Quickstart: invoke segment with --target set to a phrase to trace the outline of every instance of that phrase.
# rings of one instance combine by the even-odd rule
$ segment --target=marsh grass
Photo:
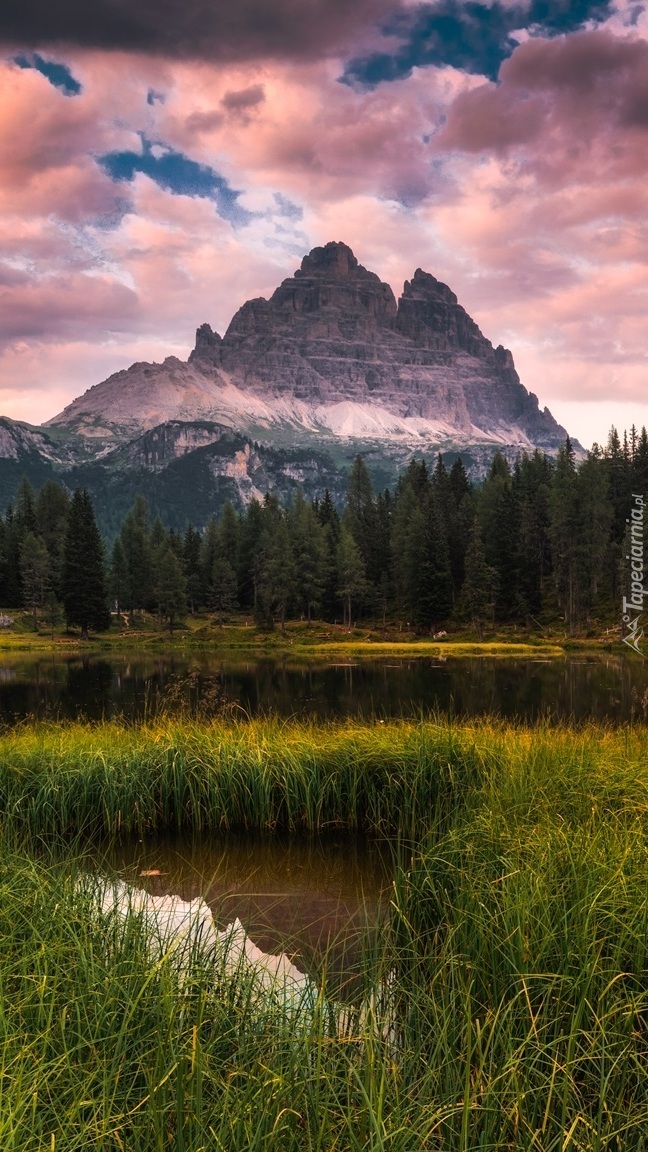
[[[641,1152],[648,1130],[648,736],[645,729],[553,728],[528,729],[489,722],[309,726],[271,721],[197,723],[167,719],[140,730],[117,725],[23,728],[2,737],[0,787],[5,839],[0,847],[0,976],[3,1012],[0,1022],[0,1146],[13,1152],[52,1148],[139,1152],[253,1149],[471,1152],[475,1150]],[[254,1015],[244,984],[225,983],[197,965],[181,995],[170,963],[151,963],[137,921],[117,945],[75,888],[77,839],[64,866],[57,859],[63,835],[144,830],[168,825],[215,831],[222,827],[319,831],[332,826],[396,837],[390,922],[366,944],[362,978],[364,990],[387,988],[396,1023],[396,1043],[385,1043],[369,1011],[343,1036],[335,1036],[323,1001],[307,1028],[296,1029],[280,1014]]]

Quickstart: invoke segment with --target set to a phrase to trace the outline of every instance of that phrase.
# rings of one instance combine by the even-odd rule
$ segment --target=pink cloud
[[[69,61],[85,88],[79,99],[65,99],[35,73],[0,65],[0,287],[4,308],[0,385],[5,389],[4,411],[30,419],[50,417],[77,393],[133,359],[188,353],[196,325],[206,320],[222,331],[245,298],[269,294],[312,245],[336,238],[350,243],[361,261],[389,281],[397,294],[418,265],[449,283],[490,339],[512,347],[525,384],[549,404],[554,397],[601,400],[614,380],[615,395],[639,401],[645,392],[644,316],[648,289],[648,251],[645,106],[648,44],[640,40],[595,31],[552,41],[528,40],[504,63],[498,87],[444,68],[416,70],[411,77],[360,94],[336,82],[340,63],[285,64],[269,61],[220,66],[78,50]],[[114,184],[93,159],[104,151],[139,148],[139,132],[210,166],[242,192],[242,204],[255,215],[246,227],[233,228],[207,199],[172,195],[141,174],[130,184]],[[163,94],[165,101],[145,102],[149,87]]]

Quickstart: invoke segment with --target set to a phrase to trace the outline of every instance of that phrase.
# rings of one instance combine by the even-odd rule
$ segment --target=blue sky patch
[[[174,194],[208,199],[214,202],[220,215],[234,224],[240,225],[249,223],[254,214],[243,208],[238,202],[241,192],[232,188],[227,180],[210,167],[192,160],[183,154],[165,146],[148,140],[142,136],[142,152],[127,151],[107,153],[97,158],[100,167],[116,182],[131,182],[139,172],[145,174],[163,189]]]
[[[274,192],[273,197],[277,206],[277,214],[282,217],[295,221],[299,221],[303,220],[304,212],[302,207],[296,204],[280,192]]]
[[[400,44],[388,51],[354,59],[347,64],[340,81],[365,89],[374,87],[380,82],[407,78],[414,68],[430,65],[454,67],[462,71],[496,80],[502,62],[513,52],[517,42],[511,34],[521,29],[546,36],[560,35],[581,28],[588,22],[600,23],[611,16],[613,0],[537,0],[512,6],[496,1],[489,5],[478,0],[440,0],[434,4],[427,3],[398,13],[382,27],[384,35],[402,40]]]
[[[22,53],[13,57],[13,62],[23,69],[33,69],[37,71],[66,96],[75,96],[80,94],[82,90],[81,84],[75,79],[70,70],[65,64],[45,59],[37,53],[27,55]]]

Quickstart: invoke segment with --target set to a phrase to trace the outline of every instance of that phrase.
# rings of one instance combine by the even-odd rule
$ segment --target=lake
[[[89,656],[20,655],[0,656],[0,723],[11,724],[31,716],[53,719],[87,718],[92,720],[120,716],[135,721],[153,717],[161,708],[172,709],[180,704],[208,715],[225,705],[233,705],[240,716],[271,712],[284,716],[331,718],[346,716],[412,716],[435,709],[467,717],[489,714],[535,722],[539,719],[606,720],[616,724],[645,718],[648,711],[648,661],[619,652],[600,655],[571,654],[561,658],[497,658],[481,657],[350,659],[311,662],[292,659],[223,659],[214,653]]]

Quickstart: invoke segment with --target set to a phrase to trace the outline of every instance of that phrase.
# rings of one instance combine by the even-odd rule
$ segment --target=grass
[[[511,628],[492,631],[480,642],[469,628],[455,631],[438,641],[389,624],[383,629],[368,624],[348,630],[339,625],[315,621],[310,628],[304,621],[289,621],[283,634],[279,627],[269,631],[258,628],[250,618],[234,617],[221,628],[213,616],[189,616],[171,632],[150,613],[137,613],[132,625],[114,620],[109,633],[93,634],[88,641],[83,641],[77,629],[66,633],[61,626],[53,630],[41,622],[39,632],[34,631],[32,614],[20,611],[9,611],[15,626],[0,631],[0,653],[30,652],[121,651],[137,648],[199,651],[205,649],[259,656],[297,654],[312,657],[402,655],[436,656],[441,655],[562,655],[567,648],[606,649],[619,642],[617,636],[603,635],[597,640],[568,640],[560,627],[533,633]]]
[[[0,740],[0,976],[3,1011],[0,1021],[0,1139],[3,1149],[30,1152],[50,1148],[138,1152],[254,1149],[307,1152],[470,1152],[480,1150],[622,1152],[647,1148],[648,1115],[648,730],[586,726],[531,729],[491,722],[455,725],[445,722],[309,725],[262,720],[244,723],[163,718],[140,730],[121,725],[23,726]],[[246,1011],[245,988],[224,984],[198,968],[179,995],[170,964],[149,962],[136,922],[118,949],[74,890],[74,846],[65,864],[58,862],[65,835],[179,826],[204,830],[228,827],[317,830],[333,827],[399,838],[389,925],[365,965],[367,986],[390,973],[399,1047],[382,1044],[367,1022],[345,1038],[332,1035],[325,1012],[298,1031],[277,1015],[258,1019]]]

